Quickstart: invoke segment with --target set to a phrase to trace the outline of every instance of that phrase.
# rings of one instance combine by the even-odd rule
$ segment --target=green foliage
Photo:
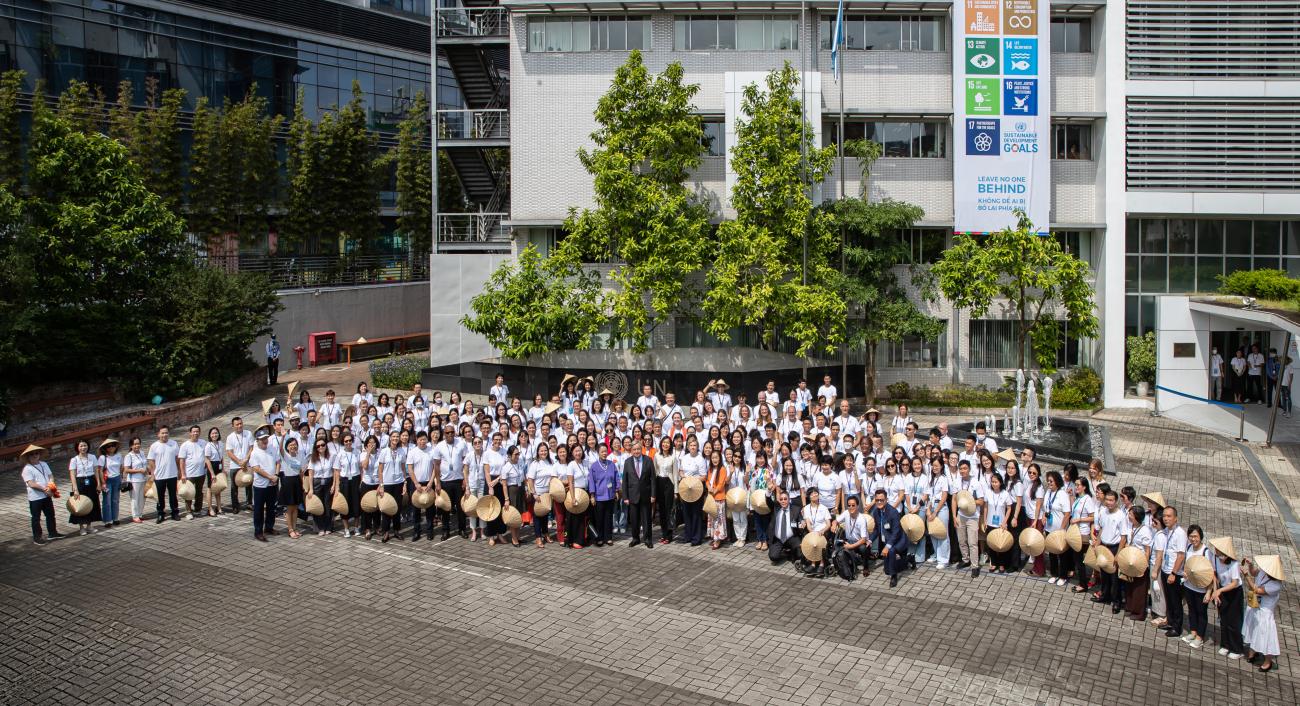
[[[886,389],[891,399],[899,399],[908,398],[910,391],[910,386],[908,382],[904,381],[897,381],[886,386]]]
[[[1077,393],[1081,402],[1091,399],[1095,400],[1100,398],[1102,384],[1102,380],[1095,370],[1087,366],[1081,366],[1071,369],[1068,373],[1054,389],[1054,402],[1060,396]]]
[[[226,100],[220,110],[213,109],[202,97],[196,105],[190,161],[190,225],[193,232],[209,239],[235,233],[245,242],[267,231],[269,213],[277,191],[278,167],[276,156],[275,133],[282,118],[270,115],[267,100],[251,92],[239,104]]]
[[[687,283],[711,258],[710,208],[684,184],[691,170],[699,165],[704,149],[700,119],[693,111],[692,99],[700,86],[685,83],[683,66],[674,62],[660,75],[652,75],[643,64],[640,51],[634,50],[618,70],[608,91],[600,98],[594,115],[600,127],[591,135],[596,150],[579,149],[579,159],[594,179],[596,208],[571,211],[566,227],[569,232],[556,256],[574,264],[592,259],[617,261],[608,278],[616,285],[610,295],[612,339],[629,339],[637,351],[646,349],[652,331],[676,313],[687,311],[699,294]]]
[[[543,258],[531,244],[520,255],[517,263],[505,262],[493,274],[480,294],[471,300],[472,314],[461,318],[461,326],[483,336],[506,357],[519,358],[555,350],[589,349],[605,317],[598,273],[583,271],[581,267],[557,258]]]
[[[12,192],[16,191],[21,184],[23,175],[22,144],[22,135],[18,102],[22,87],[24,72],[14,70],[0,74],[0,188],[6,188]]]
[[[1135,382],[1146,382],[1154,385],[1157,365],[1156,358],[1156,344],[1154,332],[1149,331],[1142,336],[1128,336],[1126,340],[1127,359],[1126,364],[1128,378]]]
[[[1300,298],[1300,280],[1290,278],[1284,270],[1270,269],[1259,269],[1257,270],[1240,270],[1227,275],[1217,275],[1220,282],[1219,291],[1225,294],[1254,297],[1261,299],[1284,301]]]
[[[969,310],[972,318],[984,317],[995,299],[1005,299],[1017,323],[1020,357],[1018,368],[1026,368],[1025,353],[1030,342],[1040,368],[1050,371],[1055,361],[1060,329],[1055,309],[1060,309],[1073,334],[1081,338],[1094,337],[1099,329],[1087,264],[1063,249],[1055,238],[1038,236],[1023,212],[1018,212],[1019,224],[981,237],[958,233],[953,244],[933,268],[943,294],[955,306]]]
[[[100,133],[100,125],[103,115],[100,105],[104,99],[86,83],[74,79],[59,97],[57,103],[57,112],[60,118],[72,129],[83,134],[91,135]]]
[[[410,390],[416,382],[420,382],[423,368],[428,366],[428,354],[414,354],[406,356],[391,356],[370,362],[369,367],[372,388],[377,388],[403,390]]]
[[[844,339],[846,305],[835,290],[836,273],[830,262],[840,243],[829,212],[812,208],[811,187],[825,179],[831,167],[834,148],[816,148],[798,93],[798,75],[789,63],[768,75],[765,90],[752,83],[743,90],[742,111],[749,119],[738,120],[731,162],[737,176],[730,200],[737,213],[736,220],[723,222],[718,230],[718,257],[706,275],[707,290],[702,305],[709,332],[725,342],[734,328],[747,325],[758,330],[765,347],[773,347],[779,334],[797,341],[799,355],[833,351]]]
[[[169,89],[160,93],[157,79],[150,77],[146,82],[146,99],[147,109],[137,114],[133,125],[134,131],[131,146],[132,157],[141,169],[146,188],[160,197],[168,208],[179,213],[184,201],[184,157],[181,138],[180,115],[186,93],[183,89]],[[238,163],[241,153],[233,152],[226,157]],[[269,191],[262,198],[270,198]]]
[[[395,154],[398,218],[397,227],[410,241],[413,252],[419,257],[432,251],[433,212],[431,164],[432,152],[427,142],[431,133],[429,103],[422,91],[415,96],[404,120],[399,125],[398,145]]]

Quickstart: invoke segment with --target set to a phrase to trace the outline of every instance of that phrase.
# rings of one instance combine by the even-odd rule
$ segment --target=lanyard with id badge
[[[1054,506],[1054,500],[1058,491],[1054,491],[1049,494],[1046,515],[1046,528],[1050,531],[1054,524],[1054,517],[1055,513]]]

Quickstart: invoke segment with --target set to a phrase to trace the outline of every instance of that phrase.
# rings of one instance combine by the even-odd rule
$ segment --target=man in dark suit
[[[791,505],[788,492],[782,488],[777,488],[778,504],[771,514],[770,525],[768,530],[769,544],[768,548],[769,558],[773,564],[778,564],[787,557],[793,564],[801,561],[800,545],[802,533],[798,526],[800,518]]]
[[[624,502],[628,507],[628,522],[632,537],[630,547],[642,543],[641,533],[644,529],[644,545],[648,548],[653,548],[652,527],[652,513],[655,500],[653,491],[655,474],[652,461],[644,456],[640,445],[633,445],[633,455],[625,460],[623,471],[623,488],[625,496]]]
[[[897,586],[897,576],[907,564],[908,548],[909,543],[906,535],[902,530],[899,512],[887,503],[887,496],[884,489],[878,489],[874,496],[874,502],[871,512],[875,525],[871,535],[871,541],[873,545],[878,541],[880,546],[879,555],[883,561],[885,574],[890,576],[890,588]]]

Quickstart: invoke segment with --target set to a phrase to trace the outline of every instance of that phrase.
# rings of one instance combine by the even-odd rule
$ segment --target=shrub
[[[1086,407],[1086,398],[1078,388],[1063,385],[1059,386],[1053,391],[1052,406],[1053,409],[1078,408]]]
[[[418,355],[404,356],[391,356],[387,358],[376,360],[369,363],[372,386],[378,388],[405,390],[411,389],[414,384],[420,381],[423,368],[427,366],[427,358],[423,355]]]
[[[1239,270],[1228,275],[1217,275],[1220,282],[1220,292],[1227,294],[1254,297],[1271,300],[1289,300],[1300,297],[1300,280],[1288,277],[1285,271],[1274,269]]]
[[[903,399],[909,397],[910,387],[906,381],[900,381],[887,385],[886,389],[891,399]]]
[[[1069,399],[1075,399],[1074,393],[1078,393],[1077,398],[1079,403],[1098,398],[1101,391],[1102,382],[1099,376],[1091,367],[1081,366],[1071,369],[1054,391],[1054,400],[1062,400],[1067,399],[1064,395],[1070,395]]]
[[[1129,379],[1135,382],[1145,382],[1154,384],[1156,372],[1156,347],[1155,336],[1153,332],[1148,332],[1143,336],[1128,336],[1127,341],[1127,370]]]

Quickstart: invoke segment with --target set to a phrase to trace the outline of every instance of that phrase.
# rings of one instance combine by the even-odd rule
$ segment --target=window
[[[882,144],[882,157],[925,158],[946,158],[946,124],[938,122],[870,122],[859,119],[845,119],[845,137],[849,140],[866,139]],[[823,123],[824,142],[829,145],[838,144],[838,133],[839,124],[837,120],[830,120]]]
[[[1092,233],[1088,231],[1053,231],[1053,235],[1064,249],[1074,255],[1083,262],[1091,264],[1092,256],[1091,252],[1092,240]]]
[[[1091,32],[1091,18],[1063,17],[1052,17],[1050,31],[1050,52],[1055,53],[1092,53]]]
[[[1090,160],[1092,151],[1091,136],[1091,125],[1065,124],[1053,124],[1052,129],[1053,149],[1053,158],[1064,160]]]
[[[852,50],[944,51],[948,49],[946,42],[946,18],[939,16],[915,15],[845,15],[844,22],[845,48]],[[821,49],[830,50],[833,39],[835,15],[821,15],[820,27]]]
[[[969,362],[971,368],[1004,369],[1010,370],[1019,367],[1020,359],[1017,350],[1017,329],[1019,322],[1012,320],[970,320]],[[1066,321],[1058,321],[1058,347],[1055,364],[1057,368],[1078,365],[1080,361],[1080,341],[1076,338],[1072,338]],[[1031,341],[1026,341],[1025,365],[1030,368],[1038,368]]]
[[[722,120],[714,119],[706,119],[702,121],[703,135],[703,143],[706,148],[706,155],[714,157],[726,156],[725,131],[725,125]]]
[[[901,241],[908,246],[911,262],[917,264],[932,264],[940,258],[947,245],[948,235],[950,231],[942,229],[911,228],[894,232],[895,236]]]
[[[529,52],[564,52],[619,51],[635,49],[648,49],[650,45],[650,21],[646,18],[635,16],[578,16],[574,17],[535,17],[529,19]]]
[[[883,361],[884,367],[901,368],[942,368],[947,366],[946,349],[947,345],[946,328],[948,322],[944,321],[944,332],[934,339],[926,339],[915,336],[906,336],[900,341],[882,341],[878,348],[877,359]]]
[[[676,17],[674,25],[674,49],[679,50],[794,50],[798,48],[798,21],[795,15],[690,15]]]

